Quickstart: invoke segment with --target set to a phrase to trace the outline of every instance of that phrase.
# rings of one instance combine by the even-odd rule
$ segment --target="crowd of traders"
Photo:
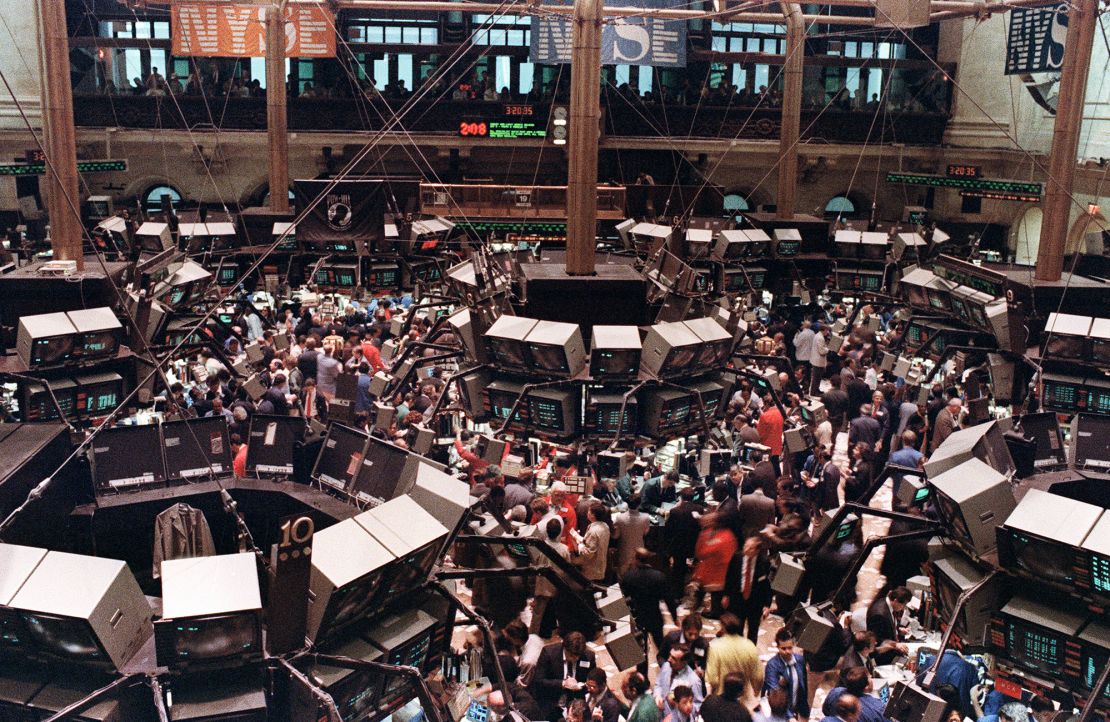
[[[808,550],[822,513],[854,499],[868,502],[874,481],[887,462],[915,468],[964,421],[956,376],[941,372],[926,404],[908,396],[908,385],[880,367],[880,352],[895,345],[905,330],[892,308],[864,307],[836,353],[829,350],[831,327],[848,309],[829,305],[791,314],[760,310],[742,346],[759,369],[780,368],[778,390],[741,380],[710,437],[625,451],[621,474],[607,473],[589,448],[542,445],[538,454],[523,455],[524,439],[510,440],[501,464],[491,463],[475,448],[481,436],[459,425],[447,461],[490,510],[510,521],[532,526],[535,535],[591,582],[619,584],[656,665],[644,665],[613,679],[598,667],[583,628],[560,601],[561,588],[546,578],[471,580],[472,604],[496,629],[496,649],[488,650],[476,636],[470,650],[489,666],[495,655],[507,673],[515,706],[533,719],[669,722],[808,719],[823,714],[829,721],[881,721],[883,705],[871,688],[873,668],[904,655],[910,618],[907,579],[921,573],[928,556],[924,540],[892,543],[879,567],[885,580],[873,600],[857,600],[855,579],[842,583],[862,545],[862,529],[811,553],[806,587],[791,598],[772,592],[770,579],[777,552]],[[356,375],[355,426],[405,447],[444,394],[448,410],[456,393],[445,382],[454,362],[438,361],[384,400],[369,393],[373,374],[393,369],[380,350],[391,338],[398,354],[432,329],[431,318],[408,318],[411,297],[349,303],[342,313],[326,317],[307,305],[299,314],[246,307],[224,345],[223,361],[204,351],[192,363],[207,373],[187,391],[177,382],[170,392],[189,415],[226,415],[237,451],[234,471],[245,476],[246,430],[252,413],[295,414],[326,421],[341,373]],[[762,662],[757,644],[769,617],[783,617],[799,604],[833,598],[843,626],[821,650],[797,650],[787,627],[777,629],[771,657]],[[974,718],[966,661],[945,661],[933,685],[950,703],[953,719]],[[246,344],[261,345],[263,397],[252,401],[224,364],[242,359]],[[827,417],[807,420],[817,444],[798,455],[784,451],[784,431],[806,423],[802,407],[808,396],[821,400]],[[733,462],[725,475],[700,476],[693,460],[705,444],[732,450]],[[372,402],[387,402],[396,409],[388,429],[372,423]],[[925,517],[930,509],[901,503],[894,496],[894,510]],[[983,712],[1019,722],[996,708],[1004,701],[998,694]],[[815,690],[831,686],[821,710],[811,709]],[[278,350],[274,333],[289,333],[292,343]],[[495,714],[504,701],[499,691],[489,699]],[[400,318],[409,320],[396,338]]]

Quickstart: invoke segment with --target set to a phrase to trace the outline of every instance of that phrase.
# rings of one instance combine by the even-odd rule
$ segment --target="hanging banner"
[[[249,4],[175,3],[171,7],[172,51],[175,56],[265,57],[266,51],[265,7]],[[317,5],[292,5],[285,8],[286,57],[335,57],[336,51],[335,18],[331,11]]]
[[[1026,8],[1016,8],[1011,11],[1005,71],[1006,75],[1052,72],[1059,71],[1063,61],[1068,24],[1067,3],[1061,3],[1054,7],[1030,9]]]
[[[329,180],[295,180],[294,185],[295,202],[298,209],[306,208],[323,192],[325,197],[296,227],[297,240],[311,243],[347,240],[371,243],[384,237],[384,216],[386,208],[382,182],[377,180],[343,180],[333,185]]]
[[[646,16],[607,17],[602,29],[601,52],[603,65],[614,64],[665,67],[686,67],[686,20],[668,20]],[[530,61],[534,63],[563,64],[571,62],[572,47],[572,24],[570,15],[549,14],[531,17],[531,34]],[[621,7],[639,7],[646,10],[685,7],[680,0],[630,0],[621,3]],[[547,4],[571,5],[569,1],[552,2]]]

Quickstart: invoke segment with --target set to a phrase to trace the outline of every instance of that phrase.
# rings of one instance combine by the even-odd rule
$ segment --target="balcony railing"
[[[266,100],[258,97],[209,98],[185,95],[166,97],[119,95],[78,95],[73,98],[76,126],[152,129],[178,129],[265,130],[267,123]],[[776,107],[671,105],[631,102],[618,97],[603,105],[605,135],[623,137],[680,137],[777,140],[781,125],[781,111]],[[874,109],[848,110],[833,108],[803,110],[801,116],[802,140],[838,143],[901,142],[913,145],[940,144],[948,117],[944,113],[889,109],[877,115]],[[377,131],[388,125],[393,109],[400,108],[403,101],[368,101],[340,98],[299,98],[288,101],[288,127],[290,131]],[[502,118],[503,103],[478,101],[442,101],[417,103],[404,118],[403,129],[416,133],[456,134],[464,121]],[[535,104],[533,119],[545,125],[552,104]]]

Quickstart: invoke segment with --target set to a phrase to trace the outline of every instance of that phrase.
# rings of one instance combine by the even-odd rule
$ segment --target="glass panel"
[[[746,48],[747,52],[756,53],[760,52],[760,39],[756,38],[748,38],[746,41]]]
[[[723,207],[725,211],[731,211],[733,214],[737,212],[750,210],[750,205],[748,199],[743,195],[739,193],[729,193],[724,196],[723,201]]]
[[[353,25],[348,28],[348,42],[361,43],[366,42],[366,26],[360,25]]]
[[[262,88],[266,88],[266,60],[264,57],[260,58],[251,57],[250,60],[250,78],[259,80]]]
[[[712,37],[711,49],[716,52],[726,52],[726,44],[728,39],[723,37]]]
[[[617,65],[615,68],[615,83],[618,88],[622,85],[629,82],[630,74],[630,65]]]
[[[851,200],[844,196],[836,196],[828,202],[825,208],[825,213],[842,214],[850,214],[855,212],[855,206]]]
[[[366,38],[368,43],[375,43],[377,44],[384,43],[384,34],[385,30],[383,26],[371,26],[367,28]]]
[[[394,44],[398,44],[402,42],[402,30],[400,27],[388,26],[385,29],[385,43]]]
[[[533,63],[529,62],[521,62],[519,70],[519,80],[518,91],[521,95],[525,95],[531,92],[534,86],[534,71],[535,67]]]
[[[754,91],[758,92],[767,86],[769,81],[769,65],[756,65],[755,67],[754,84]]]
[[[133,28],[133,23],[124,21],[115,23],[116,26],[115,37],[129,39],[134,37]]]
[[[413,78],[413,55],[409,54],[398,54],[398,81],[403,81],[407,90],[411,91],[414,87]]]
[[[491,29],[489,36],[491,45],[503,45],[507,44],[507,31],[503,29]]]
[[[747,84],[747,70],[740,64],[734,64],[732,67],[732,84],[739,89],[746,88]]]
[[[419,44],[419,29],[415,27],[404,27],[402,33],[403,43],[408,44]]]
[[[373,61],[373,78],[377,87],[380,89],[384,88],[386,84],[390,82],[389,65],[389,55],[387,54],[382,57],[378,58]]]
[[[497,56],[495,60],[495,70],[494,77],[496,90],[500,93],[503,88],[512,88],[511,78],[512,66],[512,58],[508,56]]]
[[[525,40],[525,31],[521,30],[509,30],[507,33],[507,44],[514,46],[523,46],[527,44]]]
[[[170,38],[170,23],[166,21],[153,21],[154,38],[159,39],[166,39]]]
[[[133,87],[132,80],[138,78],[142,84],[143,77],[141,50],[133,48],[129,48],[124,51],[124,64],[126,76],[125,81]]]
[[[649,92],[653,90],[653,68],[650,66],[639,66],[639,90],[641,94]]]
[[[884,93],[883,82],[883,70],[879,68],[869,68],[868,73],[867,87],[869,100],[877,94],[881,99]]]
[[[870,42],[861,42],[860,45],[860,57],[873,57],[874,53],[874,43]]]
[[[729,48],[730,52],[743,52],[743,38],[737,37],[733,37],[729,39]]]
[[[420,42],[423,44],[438,44],[438,28],[421,28],[420,35]]]

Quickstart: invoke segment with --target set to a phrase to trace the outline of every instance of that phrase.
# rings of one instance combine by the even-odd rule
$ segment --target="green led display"
[[[971,191],[990,191],[998,193],[1010,193],[1041,196],[1043,192],[1042,183],[1002,180],[988,180],[979,178],[953,177],[933,175],[891,172],[886,175],[886,182],[940,188],[953,188]]]
[[[536,233],[540,232],[561,233],[566,233],[566,224],[554,223],[547,223],[477,222],[467,224],[459,224],[466,228],[478,232],[495,231],[501,231],[523,233]]]
[[[488,138],[496,139],[545,138],[547,129],[532,122],[500,121],[489,121],[488,126]]]
[[[128,171],[127,160],[99,160],[97,161],[77,161],[77,172],[82,173],[117,171]],[[46,173],[45,163],[19,163],[17,164],[0,164],[0,175],[21,176],[42,175]]]

